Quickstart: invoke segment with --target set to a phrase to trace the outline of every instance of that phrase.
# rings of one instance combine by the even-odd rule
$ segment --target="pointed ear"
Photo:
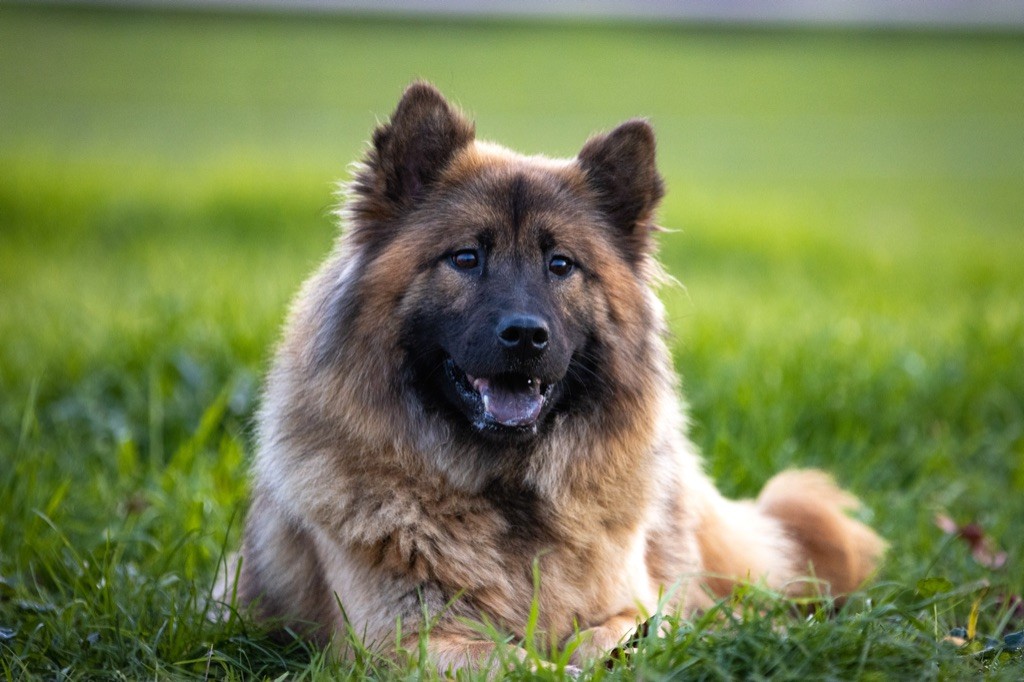
[[[578,154],[578,163],[585,173],[589,185],[597,196],[598,205],[616,231],[624,253],[631,262],[636,262],[653,248],[650,233],[654,228],[651,222],[654,211],[664,193],[664,186],[655,164],[655,137],[651,127],[645,120],[633,119],[622,124],[609,133],[591,138]]]
[[[429,83],[415,82],[407,88],[389,121],[375,130],[364,168],[355,180],[354,189],[362,198],[356,209],[365,211],[365,217],[380,219],[394,217],[414,206],[459,151],[473,141],[475,133],[474,125],[444,99],[442,94]]]

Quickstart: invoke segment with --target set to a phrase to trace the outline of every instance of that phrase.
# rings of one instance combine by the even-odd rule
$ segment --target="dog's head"
[[[664,190],[654,162],[654,133],[645,121],[633,120],[588,141],[575,159],[560,161],[521,155],[475,140],[475,128],[430,85],[417,82],[406,91],[390,121],[376,129],[368,156],[355,182],[350,206],[350,236],[380,271],[390,272],[406,281],[382,325],[398,325],[405,380],[425,406],[475,433],[506,440],[536,436],[553,414],[588,409],[610,389],[611,353],[648,334],[645,300],[641,291],[652,245],[652,214]]]

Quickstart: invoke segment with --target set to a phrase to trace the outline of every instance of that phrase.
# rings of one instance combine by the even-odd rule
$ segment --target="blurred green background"
[[[661,212],[663,262],[680,283],[663,289],[693,417],[695,438],[724,490],[751,495],[772,472],[789,465],[822,465],[865,498],[893,549],[882,577],[911,581],[937,573],[957,584],[984,577],[1010,595],[1024,589],[1024,103],[1024,41],[1018,33],[753,29],[670,25],[408,20],[362,17],[36,9],[0,7],[0,577],[10,590],[75,595],[80,566],[66,554],[96,552],[120,537],[117,560],[154,579],[173,573],[198,584],[208,579],[232,518],[244,508],[251,417],[258,386],[291,295],[332,244],[335,189],[410,80],[428,78],[477,120],[478,134],[524,152],[571,157],[590,134],[634,116],[648,116],[656,129],[668,194]],[[966,546],[948,542],[932,522],[937,511],[980,524],[1011,560],[997,572],[972,560]],[[1016,621],[996,608],[990,626]]]

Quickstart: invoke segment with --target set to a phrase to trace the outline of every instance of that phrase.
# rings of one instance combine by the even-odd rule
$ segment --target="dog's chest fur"
[[[446,602],[459,598],[452,608],[468,613],[488,613],[507,629],[520,630],[526,622],[531,604],[536,595],[542,624],[563,636],[566,625],[597,622],[641,599],[649,598],[649,579],[645,565],[646,540],[640,510],[630,515],[633,522],[609,524],[595,505],[582,499],[550,500],[530,488],[494,482],[476,494],[457,491],[438,476],[389,478],[375,476],[349,482],[350,508],[361,511],[346,518],[351,556],[368,570],[401,577],[409,590],[440,588],[438,597]]]

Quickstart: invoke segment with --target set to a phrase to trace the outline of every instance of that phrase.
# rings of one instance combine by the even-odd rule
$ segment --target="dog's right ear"
[[[351,208],[362,221],[375,222],[388,221],[413,208],[458,152],[472,142],[475,136],[475,126],[449,103],[437,89],[425,82],[415,82],[407,88],[389,121],[375,129],[371,147],[353,185],[355,203]]]

